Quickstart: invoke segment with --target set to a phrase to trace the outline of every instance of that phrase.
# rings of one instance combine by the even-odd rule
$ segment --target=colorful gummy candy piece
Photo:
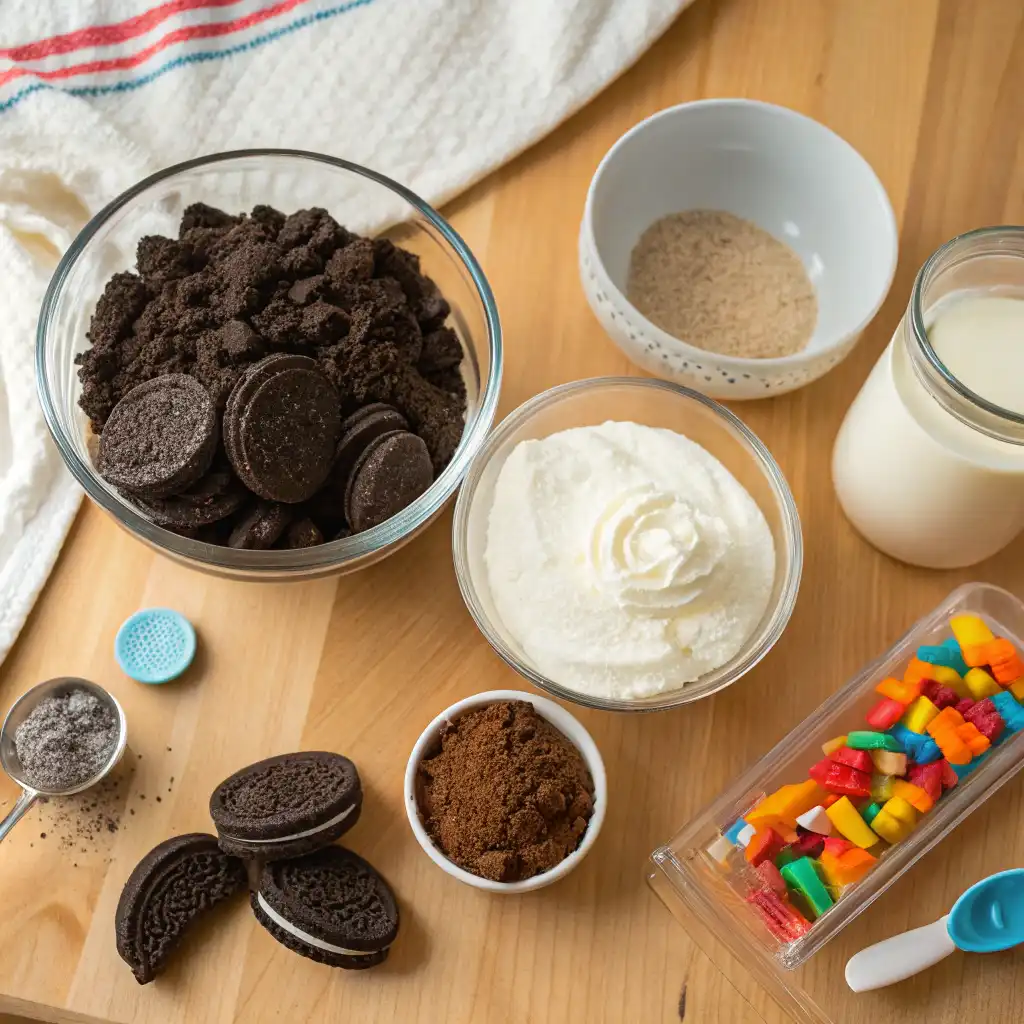
[[[822,853],[819,863],[827,881],[834,887],[838,888],[858,882],[875,863],[876,858],[865,850],[856,848],[837,854],[827,850]]]
[[[982,668],[970,668],[964,676],[964,680],[974,700],[981,700],[994,694],[1000,692],[1000,686],[989,672]]]
[[[954,705],[957,712],[965,716],[970,709],[975,706],[976,702],[975,700],[968,698],[963,698]]]
[[[922,690],[922,696],[928,699],[934,706],[940,710],[948,706],[955,706],[961,698],[957,691],[950,687],[933,680],[926,680]]]
[[[869,710],[866,716],[866,721],[874,729],[882,731],[886,730],[899,721],[905,709],[903,704],[893,698],[884,698]]]
[[[725,838],[729,840],[734,845],[740,845],[739,838],[740,832],[748,825],[742,817],[736,820],[723,834]]]
[[[737,844],[741,847],[746,848],[753,839],[757,831],[753,825],[747,824],[739,831],[737,837]]]
[[[948,763],[944,761],[937,761],[927,764],[915,764],[910,766],[907,773],[907,781],[920,788],[930,797],[933,802],[939,799],[943,791],[943,766]]]
[[[815,833],[805,833],[800,835],[796,841],[789,846],[800,856],[807,856],[813,858],[818,857],[823,850],[825,837]]]
[[[1010,684],[1009,690],[1018,702],[1024,702],[1024,679],[1018,679],[1018,680]]]
[[[729,839],[724,835],[718,835],[707,848],[707,852],[719,865],[726,866],[728,860],[730,855],[735,848]]]
[[[990,642],[986,647],[987,662],[995,679],[1002,685],[1007,686],[1024,676],[1024,665],[1011,642],[1002,638],[997,638]]]
[[[964,713],[965,720],[972,723],[993,745],[997,742],[1005,729],[1005,723],[992,700],[988,697],[980,700]]]
[[[830,793],[823,802],[823,806],[826,810],[841,798],[840,794],[836,793]]]
[[[809,769],[808,774],[815,780],[832,793],[859,796],[870,796],[870,777],[868,773],[825,757]]]
[[[934,804],[934,800],[926,790],[907,780],[901,779],[895,779],[893,789],[894,796],[906,800],[914,809],[923,814],[931,810]]]
[[[884,775],[904,775],[907,765],[907,754],[877,749],[870,751],[870,758],[876,771]]]
[[[873,819],[881,809],[881,807],[878,803],[873,801],[861,810],[861,814],[866,824],[870,826]]]
[[[924,645],[918,648],[916,657],[920,660],[934,666],[943,666],[957,669],[957,665],[963,663],[958,644],[955,650],[944,645]]]
[[[966,721],[963,725],[957,728],[957,734],[967,747],[973,757],[977,757],[986,752],[991,746],[989,739],[971,722]]]
[[[809,930],[810,924],[803,916],[777,893],[763,889],[758,889],[748,895],[745,900],[756,908],[769,931],[782,942],[787,943],[798,939]]]
[[[745,857],[755,867],[764,860],[773,858],[782,850],[786,843],[782,836],[774,828],[767,827],[758,829],[746,847]]]
[[[881,681],[875,688],[877,692],[887,698],[892,699],[905,706],[913,701],[921,693],[922,679],[915,682],[901,681],[890,677]]]
[[[787,888],[779,870],[773,862],[769,860],[765,860],[758,865],[756,870],[761,880],[766,887],[773,892],[781,896],[785,896],[787,892]]]
[[[959,643],[955,637],[950,637],[943,641],[942,646],[946,647],[951,653],[951,660],[948,665],[962,676],[965,675],[969,668],[963,658]]]
[[[870,795],[872,799],[883,803],[892,796],[892,790],[893,776],[886,774],[874,774],[871,780],[871,790]]]
[[[820,804],[797,817],[797,824],[807,830],[825,836],[830,836],[832,832],[832,825],[824,807]]]
[[[936,743],[931,737],[913,732],[900,723],[890,728],[890,733],[901,743],[910,760],[920,764],[924,764],[941,759],[941,753]]]
[[[1005,690],[989,698],[1002,718],[1009,733],[1014,733],[1024,729],[1024,706],[1021,705],[1010,691]]]
[[[750,823],[759,828],[763,826],[776,827],[778,831],[795,828],[797,817],[819,803],[824,794],[820,786],[811,778],[801,783],[786,785],[765,798],[752,810],[746,813],[744,817]]]
[[[827,810],[830,819],[838,832],[857,846],[866,849],[878,843],[878,837],[867,824],[848,797],[843,797]]]
[[[847,745],[852,748],[865,750],[882,749],[898,752],[903,752],[903,748],[899,741],[889,733],[874,731],[854,731],[847,734]]]
[[[788,864],[780,870],[789,888],[802,896],[813,918],[817,918],[832,906],[834,902],[818,875],[813,862],[810,858],[805,857]]]
[[[845,746],[835,751],[829,756],[831,760],[844,764],[864,772],[870,773],[873,769],[873,763],[869,752],[865,750],[855,750],[847,746]]]
[[[909,684],[921,684],[924,680],[932,678],[931,674],[933,667],[927,663],[922,661],[915,656],[910,661],[904,672],[903,681]]]
[[[966,647],[983,646],[993,640],[994,636],[989,628],[980,617],[972,614],[963,614],[953,617],[950,621],[950,627],[962,651]]]
[[[822,750],[826,757],[830,756],[834,751],[846,746],[847,737],[843,735],[829,740],[822,744]]]
[[[789,844],[776,854],[772,862],[780,869],[799,857],[792,844]]]
[[[834,856],[838,856],[847,851],[856,848],[849,840],[837,837],[831,837],[825,840],[825,850]]]
[[[930,722],[938,716],[940,711],[926,696],[922,695],[915,699],[908,707],[903,717],[901,724],[910,731],[921,734],[925,733]]]
[[[939,762],[942,772],[942,784],[944,790],[954,788],[959,780],[959,776],[955,771],[952,765],[944,759]]]
[[[887,801],[876,816],[871,827],[879,835],[891,844],[896,844],[906,838],[917,824],[917,812],[904,798],[894,796]]]
[[[946,759],[952,764],[968,764],[973,754],[964,740],[959,734],[959,730],[965,723],[963,716],[953,708],[945,708],[927,725],[927,730],[938,745]]]

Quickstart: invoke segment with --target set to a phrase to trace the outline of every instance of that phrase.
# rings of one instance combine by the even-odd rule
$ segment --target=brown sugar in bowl
[[[603,824],[607,805],[607,780],[603,760],[591,736],[576,718],[555,702],[523,691],[497,690],[480,693],[453,704],[436,717],[421,734],[414,746],[407,765],[405,777],[405,806],[410,825],[419,844],[435,864],[460,881],[483,890],[504,894],[528,892],[554,883],[572,871],[587,854],[595,842]],[[538,714],[572,742],[583,757],[593,783],[593,811],[581,840],[575,850],[551,868],[524,880],[509,882],[495,881],[473,873],[455,864],[432,840],[423,821],[419,798],[420,764],[439,749],[441,731],[448,724],[470,711],[496,703],[518,701],[529,702]]]

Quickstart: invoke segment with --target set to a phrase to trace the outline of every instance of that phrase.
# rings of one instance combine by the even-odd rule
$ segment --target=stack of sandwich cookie
[[[257,920],[275,939],[292,950],[326,965],[348,969],[364,969],[383,962],[398,932],[399,915],[394,896],[386,881],[361,857],[332,843],[358,821],[363,803],[359,772],[350,760],[338,754],[318,751],[275,756],[242,769],[216,787],[209,804],[219,837],[196,834],[169,839],[150,852],[133,871],[123,891],[116,915],[117,949],[142,985],[161,972],[190,921],[204,910],[251,886],[250,902]]]

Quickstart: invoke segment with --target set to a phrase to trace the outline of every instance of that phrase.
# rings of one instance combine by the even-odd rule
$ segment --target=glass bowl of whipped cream
[[[543,392],[516,409],[494,430],[473,462],[457,500],[453,530],[454,561],[462,595],[479,628],[500,656],[530,682],[556,696],[594,709],[646,711],[676,707],[721,691],[754,667],[779,639],[793,612],[802,572],[802,538],[798,512],[784,475],[763,443],[729,410],[695,391],[661,380],[611,377],[577,381]]]

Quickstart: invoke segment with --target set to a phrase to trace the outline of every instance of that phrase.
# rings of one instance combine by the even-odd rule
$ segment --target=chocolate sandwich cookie
[[[222,849],[229,853],[250,859],[280,859],[301,856],[328,845],[350,829],[360,817],[362,792],[358,771],[350,760],[338,754],[326,752],[302,752],[275,756],[243,769],[228,778],[215,789],[210,799],[210,812],[217,829]]]
[[[434,479],[432,462],[425,442],[418,436],[407,431],[393,431],[380,436],[368,445],[354,466],[346,486],[344,503],[346,519],[353,531],[357,533],[383,523],[406,507],[429,488]]]
[[[287,549],[297,549],[316,546],[324,542],[323,534],[311,519],[304,518],[291,524],[285,532],[282,546]]]
[[[293,951],[322,964],[345,969],[364,969],[378,965],[386,959],[399,930],[399,912],[392,890],[372,866],[353,852],[338,846],[329,846],[313,854],[294,860],[266,863],[262,870],[258,889],[250,893],[250,902],[256,917],[275,939]]]
[[[119,900],[115,915],[116,949],[141,985],[152,981],[163,969],[191,922],[203,912],[247,888],[247,871],[242,861],[223,852],[213,836],[196,833],[172,838],[160,844],[144,857],[130,875]]]
[[[187,536],[194,536],[200,528],[224,519],[239,509],[248,496],[245,489],[226,466],[213,469],[194,485],[177,495],[158,499],[144,499],[137,496],[130,496],[132,501],[157,524]]]
[[[259,501],[251,511],[235,526],[230,535],[228,543],[230,547],[241,549],[262,550],[269,548],[277,541],[293,518],[294,513],[290,507],[278,502]]]
[[[381,435],[395,431],[407,431],[410,427],[405,417],[394,408],[383,403],[373,403],[358,410],[343,421],[332,476],[346,482],[357,461],[369,444]]]
[[[209,468],[217,447],[216,412],[212,398],[199,381],[185,374],[166,374],[140,384],[124,395],[114,408],[104,426],[99,444],[99,469],[104,478],[120,490],[148,499],[162,498],[177,493],[198,481]]]
[[[336,390],[310,359],[301,356],[273,355],[255,364],[236,385],[228,399],[224,419],[225,448],[232,465],[242,482],[254,493],[268,500],[297,503],[312,497],[325,481],[333,463],[341,427],[340,403]]]

